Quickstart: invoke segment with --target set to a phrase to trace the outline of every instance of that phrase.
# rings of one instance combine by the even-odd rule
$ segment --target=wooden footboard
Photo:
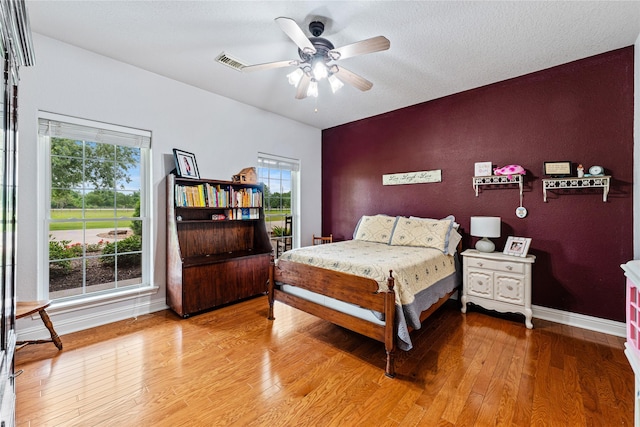
[[[270,272],[268,292],[269,306],[269,319],[273,321],[273,305],[276,300],[309,313],[343,327],[384,343],[387,356],[385,374],[390,377],[395,377],[394,357],[397,330],[395,318],[395,303],[394,280],[390,273],[388,281],[389,292],[378,292],[378,283],[373,280],[353,275],[288,261],[280,260],[277,266],[272,262]],[[338,311],[281,291],[275,284],[277,282],[284,283],[327,296],[371,310],[385,314],[385,325],[380,325],[342,313]]]

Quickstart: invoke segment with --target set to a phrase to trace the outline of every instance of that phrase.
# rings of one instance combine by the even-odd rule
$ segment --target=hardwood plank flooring
[[[267,298],[260,297],[185,319],[165,311],[63,336],[64,350],[59,352],[53,345],[29,345],[16,354],[16,369],[25,371],[16,380],[17,393],[16,426],[312,426],[478,426],[497,425],[520,426],[633,426],[634,374],[623,352],[625,339],[534,319],[534,330],[527,330],[521,319],[473,310],[463,315],[455,302],[448,303],[427,320],[422,329],[412,332],[414,350],[397,354],[397,378],[384,377],[385,353],[382,344],[276,302],[275,321],[267,320]]]

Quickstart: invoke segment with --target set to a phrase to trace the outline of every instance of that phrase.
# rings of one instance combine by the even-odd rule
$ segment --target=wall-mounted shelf
[[[510,180],[508,176],[502,175],[480,176],[473,176],[473,189],[474,187],[476,198],[479,194],[479,189],[481,186],[494,185],[507,185],[509,184],[518,186],[521,196],[523,192],[523,182],[524,180],[523,175],[516,174],[511,176]]]
[[[576,177],[542,179],[543,187],[543,196],[544,202],[547,202],[547,190],[553,191],[554,190],[569,190],[587,188],[603,188],[603,202],[606,202],[610,186],[610,176],[591,176],[589,177],[584,177],[580,178]]]

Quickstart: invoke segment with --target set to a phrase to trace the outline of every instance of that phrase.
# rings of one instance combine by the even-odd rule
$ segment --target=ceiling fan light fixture
[[[312,96],[317,98],[318,94],[318,86],[317,81],[313,80],[309,83],[309,85],[307,91],[307,97],[311,97]]]
[[[331,88],[333,93],[335,93],[341,88],[345,85],[340,81],[335,75],[331,74],[328,78]]]
[[[295,68],[297,69],[287,75],[288,80],[289,84],[294,85],[292,86],[297,87],[304,73],[303,72],[301,68]]]
[[[328,70],[326,65],[322,59],[319,59],[314,61],[312,66],[313,74],[314,77],[316,81],[318,81],[322,79],[327,78],[328,74]]]
[[[302,47],[302,52],[307,55],[311,56],[315,54],[316,52],[315,48],[305,47],[303,49]]]
[[[321,20],[310,22],[309,31],[313,36],[309,38],[293,19],[285,17],[279,17],[274,20],[281,29],[298,48],[298,55],[300,59],[294,59],[250,65],[246,65],[229,57],[224,52],[215,59],[219,62],[243,72],[249,72],[294,66],[295,70],[287,75],[288,82],[296,88],[295,99],[303,99],[309,96],[318,97],[318,82],[327,77],[334,94],[346,84],[362,91],[366,91],[372,89],[373,83],[355,73],[331,63],[331,62],[390,49],[390,42],[385,36],[378,36],[341,46],[336,48],[330,40],[321,37],[326,27]]]

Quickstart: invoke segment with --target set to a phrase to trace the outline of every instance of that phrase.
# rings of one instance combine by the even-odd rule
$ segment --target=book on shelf
[[[200,207],[225,208],[229,207],[236,208],[258,208],[262,207],[262,192],[257,188],[245,188],[237,189],[232,186],[214,185],[206,183],[195,185],[187,185],[175,184],[175,205],[178,207]]]
[[[242,188],[237,190],[232,187],[230,191],[231,199],[233,203],[233,207],[237,207],[241,208],[246,207],[262,207],[262,192],[257,188]]]
[[[228,220],[241,220],[260,219],[260,212],[259,208],[235,208],[226,210],[226,216]]]
[[[176,206],[181,207],[206,207],[206,197],[204,193],[204,187],[199,185],[197,186],[183,186],[176,183],[175,190],[175,202]]]

